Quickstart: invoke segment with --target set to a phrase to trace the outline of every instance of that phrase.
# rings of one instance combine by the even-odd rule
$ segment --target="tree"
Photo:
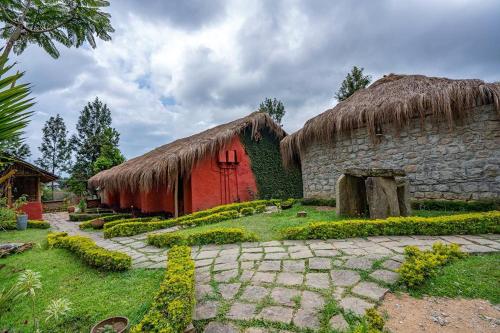
[[[0,141],[0,151],[12,156],[25,160],[31,156],[31,152],[29,146],[25,143],[24,143],[20,133],[13,135],[10,139]]]
[[[37,44],[54,58],[59,58],[59,53],[53,41],[59,42],[67,47],[80,47],[86,40],[94,49],[96,45],[95,36],[106,41],[111,40],[110,34],[114,31],[110,22],[110,14],[103,12],[101,8],[109,6],[109,2],[102,0],[1,0],[0,22],[4,23],[0,36],[7,40],[2,54],[6,56],[13,50],[18,55],[22,53],[29,44]]]
[[[103,142],[101,148],[100,154],[96,161],[94,162],[93,167],[93,171],[95,174],[99,172],[120,164],[124,162],[125,158],[117,147],[113,143],[113,131],[109,128],[105,130],[103,137]]]
[[[371,81],[371,77],[368,75],[363,75],[364,68],[359,68],[356,66],[354,66],[351,71],[346,77],[342,83],[340,88],[335,95],[336,99],[339,101],[344,101],[358,90],[366,88]]]
[[[284,116],[286,112],[283,103],[275,98],[274,99],[266,98],[259,106],[259,112],[265,112],[269,114],[278,124],[281,124],[282,119]]]
[[[5,67],[7,61],[6,57],[0,56],[0,141],[5,141],[12,140],[15,136],[19,136],[28,123],[32,112],[27,111],[33,104],[32,99],[28,98],[30,93],[30,88],[28,84],[24,84],[16,85],[16,83],[25,73],[17,73],[4,78],[3,76],[14,66],[12,65]]]
[[[41,146],[37,148],[41,151],[41,157],[35,161],[36,163],[43,168],[48,170],[57,175],[64,171],[68,171],[70,165],[71,155],[71,146],[68,140],[68,132],[63,119],[58,113],[55,117],[51,116],[42,129],[43,134]],[[54,191],[54,184],[52,181],[52,196]]]
[[[111,147],[118,148],[119,134],[112,126],[111,110],[97,98],[92,102],[88,103],[81,112],[76,126],[77,134],[72,137],[71,141],[73,146],[76,150],[76,160],[71,171],[71,179],[69,183],[71,188],[80,191],[84,188],[88,179],[95,174],[94,165],[103,152],[103,146],[105,146],[105,150]]]

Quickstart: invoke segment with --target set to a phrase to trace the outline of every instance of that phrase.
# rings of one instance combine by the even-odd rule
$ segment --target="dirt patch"
[[[336,208],[335,207],[327,206],[315,206],[315,209],[318,211],[335,211]]]
[[[414,332],[438,333],[475,332],[499,332],[500,326],[500,309],[487,301],[475,299],[471,300],[463,299],[453,299],[434,297],[425,297],[421,299],[417,299],[412,297],[407,294],[397,295],[390,293],[386,295],[382,304],[379,308],[380,313],[387,314],[388,318],[385,327],[391,332],[416,333]]]

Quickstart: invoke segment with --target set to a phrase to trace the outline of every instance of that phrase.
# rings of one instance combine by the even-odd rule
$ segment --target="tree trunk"
[[[14,43],[18,40],[21,35],[22,30],[19,26],[14,33],[11,36],[7,42],[3,50],[2,57],[3,57],[7,58],[9,55],[14,45]]]

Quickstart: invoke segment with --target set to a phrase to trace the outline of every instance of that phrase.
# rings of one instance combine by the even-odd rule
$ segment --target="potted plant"
[[[16,226],[17,230],[24,230],[27,228],[28,220],[28,216],[24,211],[23,213],[22,208],[27,202],[27,197],[26,195],[22,195],[14,202],[13,207],[16,213]]]
[[[91,333],[110,333],[114,332],[117,333],[121,333],[125,332],[128,328],[129,322],[128,318],[124,317],[118,317],[114,317],[108,318],[98,323],[91,329]]]

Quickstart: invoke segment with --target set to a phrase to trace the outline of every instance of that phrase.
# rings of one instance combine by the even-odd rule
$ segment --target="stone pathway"
[[[359,238],[339,240],[276,241],[192,247],[196,270],[196,293],[197,303],[193,319],[205,324],[204,333],[220,333],[243,332],[247,333],[300,332],[316,331],[321,327],[320,319],[326,308],[330,308],[331,318],[327,318],[329,326],[340,331],[347,329],[348,325],[344,314],[351,312],[357,315],[363,315],[365,310],[376,305],[384,296],[390,286],[397,281],[398,275],[395,271],[404,259],[402,254],[405,246],[412,245],[428,250],[435,241],[460,244],[463,251],[471,253],[495,252],[500,250],[500,235],[454,236],[396,236]],[[145,244],[146,234],[104,240],[101,232],[89,232],[80,230],[77,222],[69,222],[67,213],[45,214],[45,219],[51,223],[53,229],[91,237],[99,245],[108,249],[124,252],[132,256],[134,268],[165,268],[166,251]]]
[[[147,234],[142,234],[130,237],[118,237],[110,239],[104,239],[102,231],[89,231],[79,229],[79,225],[83,222],[75,222],[69,221],[69,217],[67,213],[48,213],[44,215],[44,219],[50,223],[53,230],[57,231],[66,232],[71,235],[81,235],[92,238],[98,245],[104,248],[125,253],[132,257],[133,268],[165,268],[166,262],[166,250],[151,246],[146,243]],[[159,231],[165,233],[169,229]],[[173,232],[177,228],[171,228]]]

